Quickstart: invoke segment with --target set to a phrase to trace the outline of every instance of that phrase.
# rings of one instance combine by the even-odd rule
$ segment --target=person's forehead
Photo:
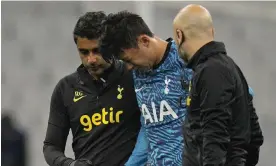
[[[131,55],[139,53],[140,50],[137,48],[129,48],[127,49],[123,49],[124,54]]]
[[[126,61],[130,61],[132,59],[139,53],[139,49],[135,48],[131,48],[127,49],[123,49],[123,50],[120,55],[120,58],[126,60]]]
[[[99,44],[98,46],[99,43],[98,40],[94,39],[91,40],[86,38],[79,38],[78,36],[77,42],[77,46],[80,50],[81,48],[86,49],[91,49],[98,48]]]

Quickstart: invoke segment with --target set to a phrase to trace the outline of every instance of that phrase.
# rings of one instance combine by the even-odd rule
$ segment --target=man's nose
[[[95,63],[97,60],[95,55],[92,55],[94,54],[90,52],[89,56],[87,58],[88,63]]]
[[[130,70],[134,68],[134,66],[132,64],[128,63],[126,63],[127,69]]]

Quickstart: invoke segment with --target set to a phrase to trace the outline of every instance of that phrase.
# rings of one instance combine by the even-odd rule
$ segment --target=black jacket
[[[76,72],[61,79],[55,88],[51,100],[50,112],[47,131],[43,150],[46,161],[51,166],[68,166],[72,159],[66,158],[64,154],[65,145],[70,128],[73,136],[73,141],[72,146],[76,159],[85,159],[89,160],[96,166],[120,166],[124,164],[130,156],[135,145],[140,126],[140,112],[137,104],[135,90],[134,92],[133,81],[131,72],[127,71],[125,65],[118,60],[103,76],[104,81],[94,81],[82,64]]]
[[[193,69],[194,75],[191,82],[190,97],[187,99],[188,109],[183,131],[184,133],[185,146],[183,154],[183,165],[188,166],[235,166],[254,165],[258,162],[259,148],[263,142],[263,138],[256,113],[252,103],[252,98],[249,94],[247,82],[238,66],[235,63],[227,54],[223,43],[211,41],[198,50],[189,62],[187,67]]]

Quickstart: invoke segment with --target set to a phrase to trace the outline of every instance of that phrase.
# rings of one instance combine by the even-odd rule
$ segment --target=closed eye
[[[127,56],[123,56],[122,53],[119,57],[120,59],[127,63],[131,64],[131,59],[126,57]]]
[[[89,50],[87,49],[79,49],[79,52],[84,55],[89,55]]]
[[[100,53],[99,48],[96,48],[92,49],[93,54],[99,54]]]

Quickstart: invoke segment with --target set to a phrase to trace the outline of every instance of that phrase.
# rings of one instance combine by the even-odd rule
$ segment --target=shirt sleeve
[[[125,165],[126,166],[142,166],[146,165],[147,160],[148,148],[148,141],[146,136],[145,129],[143,123],[144,125],[144,120],[142,114],[141,117],[141,127],[137,140],[137,142],[131,156],[130,157]]]
[[[247,149],[248,154],[247,159],[246,166],[248,166],[257,165],[259,158],[260,147],[263,143],[263,136],[258,119],[258,117],[255,108],[253,104],[253,99],[254,93],[252,88],[250,86],[249,89],[249,107],[251,116],[250,116],[251,134],[251,140],[249,145]]]
[[[200,99],[200,125],[201,123],[203,141],[202,146],[202,152],[203,166],[214,166],[212,165],[220,166],[224,165],[226,161],[227,149],[230,142],[230,135],[228,127],[230,122],[231,116],[231,110],[229,106],[229,102],[231,102],[232,95],[233,89],[233,85],[230,74],[222,70],[217,67],[211,67],[203,69],[198,78],[196,89]]]
[[[64,105],[61,90],[61,81],[60,81],[55,88],[52,95],[51,100],[50,107],[50,111],[47,129],[46,136],[44,143],[43,150],[44,156],[47,163],[52,166],[69,166],[73,159],[72,159],[65,157],[64,152],[66,143],[70,128],[69,119],[66,113],[66,108]]]

